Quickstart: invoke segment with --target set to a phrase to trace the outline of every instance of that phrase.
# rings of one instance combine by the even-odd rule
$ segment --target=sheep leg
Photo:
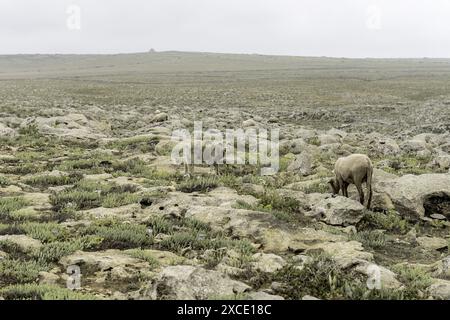
[[[343,195],[348,198],[349,197],[348,194],[348,188],[349,184],[345,182],[344,181],[343,188]]]
[[[219,175],[219,167],[217,163],[215,163],[213,164],[215,171],[216,175]]]
[[[367,183],[368,195],[367,209],[370,209],[371,207],[371,205],[373,194],[372,188],[370,183]]]
[[[363,206],[364,204],[364,199],[365,201],[364,197],[365,198],[364,192],[362,188],[361,184],[356,184],[357,189],[359,194],[360,200],[360,202]]]
[[[339,181],[339,189],[342,190],[342,195],[345,196],[345,184],[340,178]]]

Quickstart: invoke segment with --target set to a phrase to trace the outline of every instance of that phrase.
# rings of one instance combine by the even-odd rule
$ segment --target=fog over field
[[[340,0],[248,0],[244,1],[200,0],[183,1],[177,0],[95,0],[63,0],[59,1],[47,0],[30,1],[26,0],[3,0],[0,4],[0,36],[2,40],[0,54],[33,53],[121,53],[144,52],[152,48],[162,51],[173,50],[231,53],[252,53],[305,56],[372,57],[394,58],[399,57],[450,57],[450,43],[447,38],[450,31],[450,2],[446,0]]]

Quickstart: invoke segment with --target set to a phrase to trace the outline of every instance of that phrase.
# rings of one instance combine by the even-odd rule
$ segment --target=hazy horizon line
[[[367,56],[363,57],[353,56],[313,55],[278,54],[261,53],[253,52],[254,53],[246,52],[227,52],[205,51],[173,50],[163,50],[159,51],[154,48],[154,52],[150,50],[146,51],[118,52],[112,53],[104,52],[92,53],[94,52],[78,53],[44,52],[26,53],[0,53],[0,56],[31,56],[35,55],[62,56],[104,56],[127,55],[146,54],[177,53],[200,54],[212,54],[235,55],[248,55],[274,57],[285,57],[308,58],[317,58],[340,59],[358,59],[362,60],[367,59],[377,59],[381,60],[385,59],[390,60],[396,60],[403,59],[408,60],[417,59],[426,60],[424,59],[446,60],[450,59],[450,57],[414,56],[397,56],[385,57]]]

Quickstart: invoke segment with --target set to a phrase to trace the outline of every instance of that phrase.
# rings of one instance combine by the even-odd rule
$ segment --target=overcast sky
[[[31,53],[101,53],[142,52],[154,48],[159,51],[171,50],[240,53],[252,53],[315,56],[360,57],[450,57],[450,0],[141,0],[0,0],[0,54]]]

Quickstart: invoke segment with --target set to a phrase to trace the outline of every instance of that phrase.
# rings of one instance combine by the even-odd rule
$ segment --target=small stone
[[[253,292],[248,294],[246,297],[249,300],[284,300],[284,298],[278,295],[273,295],[260,291],[256,292]]]
[[[322,300],[313,296],[307,295],[306,295],[302,297],[302,300]]]
[[[434,214],[430,215],[431,218],[439,220],[446,220],[446,217],[444,215],[440,214]]]

